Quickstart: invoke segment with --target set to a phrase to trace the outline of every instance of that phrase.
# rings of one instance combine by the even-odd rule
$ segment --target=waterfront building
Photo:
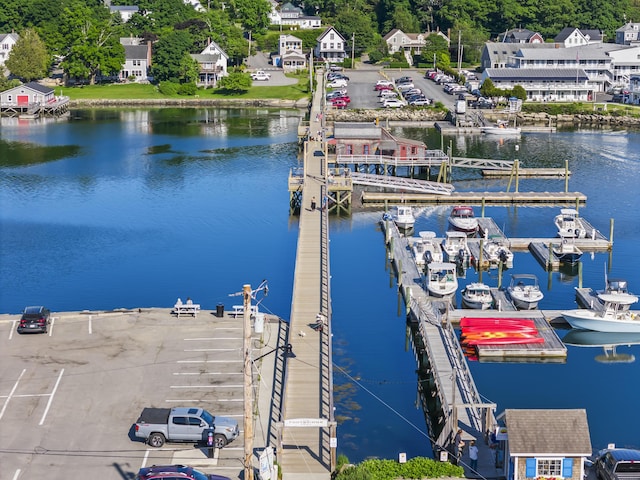
[[[324,32],[317,37],[317,42],[314,53],[315,57],[330,63],[342,63],[346,57],[346,39],[333,27],[328,27]]]

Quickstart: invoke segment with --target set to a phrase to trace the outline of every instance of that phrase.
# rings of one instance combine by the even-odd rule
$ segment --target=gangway
[[[416,179],[383,175],[368,174],[352,172],[350,176],[354,184],[395,189],[407,190],[413,192],[426,193],[440,195],[451,195],[454,189],[453,185],[442,183]]]

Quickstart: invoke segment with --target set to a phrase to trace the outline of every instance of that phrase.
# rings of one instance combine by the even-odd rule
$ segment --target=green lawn
[[[145,84],[110,84],[106,85],[80,86],[76,87],[55,87],[55,93],[67,96],[72,100],[89,99],[93,100],[110,99],[140,99],[195,98],[191,96],[169,96],[161,94],[155,85]],[[244,99],[248,100],[259,99],[274,99],[297,100],[309,96],[308,89],[308,78],[299,76],[298,84],[283,86],[252,86],[246,93],[239,95],[230,95],[221,93],[215,89],[200,89],[197,94],[199,99]]]

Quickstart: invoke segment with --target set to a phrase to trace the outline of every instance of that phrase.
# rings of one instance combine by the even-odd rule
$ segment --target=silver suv
[[[605,449],[600,452],[595,464],[596,471],[596,475],[599,480],[640,480],[640,450],[617,448],[612,449]]]

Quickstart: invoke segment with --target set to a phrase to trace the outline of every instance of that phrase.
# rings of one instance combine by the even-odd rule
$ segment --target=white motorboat
[[[418,233],[419,238],[415,238],[412,245],[412,249],[418,266],[423,266],[426,264],[433,262],[443,262],[443,253],[440,244],[435,241],[436,237],[436,233],[432,231],[422,231]]]
[[[633,311],[629,309],[630,305],[638,301],[638,297],[630,294],[601,294],[598,296],[604,305],[601,309],[578,309],[560,312],[565,319],[573,328],[603,332],[619,332],[640,333],[640,312]]]
[[[521,128],[516,126],[510,127],[507,121],[499,121],[494,125],[492,125],[481,127],[481,132],[485,134],[507,136],[519,136],[521,133]]]
[[[516,307],[521,310],[532,310],[537,308],[538,304],[544,297],[544,296],[539,287],[537,277],[532,274],[513,274],[512,277],[511,282],[507,290],[512,301]]]
[[[489,286],[480,282],[474,282],[469,284],[462,290],[461,295],[463,307],[483,310],[492,308],[493,302],[493,297]]]
[[[477,218],[475,218],[472,207],[468,206],[455,206],[451,212],[449,218],[449,223],[454,230],[460,231],[469,234],[475,234],[478,230],[479,227]]]
[[[442,248],[445,252],[447,261],[463,265],[469,262],[470,256],[470,252],[467,241],[467,237],[464,232],[456,231],[447,231],[445,239],[443,241]]]
[[[560,213],[553,218],[558,231],[558,236],[562,238],[585,238],[586,234],[586,230],[583,225],[579,217],[578,210],[566,208],[561,210]]]
[[[437,297],[444,297],[452,295],[457,291],[458,285],[456,270],[456,265],[453,263],[441,263],[433,262],[427,265],[426,282],[427,291],[428,291],[430,295]]]
[[[492,238],[483,243],[483,258],[492,265],[498,265],[502,262],[506,268],[512,268],[514,256],[504,240],[500,238]]]
[[[552,250],[553,254],[557,257],[560,262],[570,264],[574,264],[578,262],[581,257],[583,253],[573,242],[566,238],[562,238],[561,243],[552,243]]]
[[[412,207],[403,205],[398,205],[392,217],[394,221],[398,228],[404,229],[408,229],[413,227],[415,223],[415,216],[414,218]]]

